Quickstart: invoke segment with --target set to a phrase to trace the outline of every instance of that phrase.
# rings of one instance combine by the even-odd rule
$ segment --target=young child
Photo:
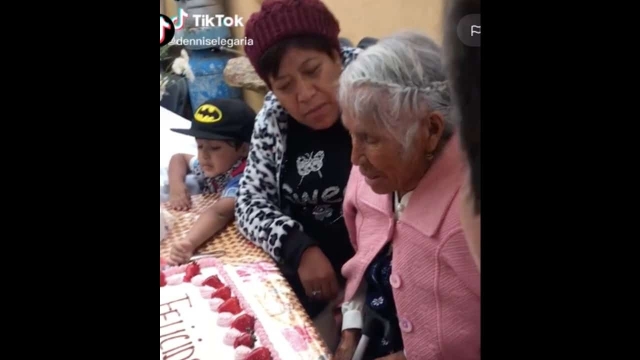
[[[196,249],[234,219],[234,207],[240,179],[244,170],[256,114],[244,101],[231,99],[213,99],[204,103],[195,111],[190,129],[170,129],[176,132],[194,137],[197,143],[198,153],[197,157],[186,154],[176,154],[171,158],[168,170],[170,195],[169,204],[173,209],[186,210],[190,207],[190,192],[185,182],[185,177],[189,172],[195,175],[204,194],[220,193],[220,197],[211,207],[202,212],[184,239],[172,245],[168,262],[173,265],[188,262]]]

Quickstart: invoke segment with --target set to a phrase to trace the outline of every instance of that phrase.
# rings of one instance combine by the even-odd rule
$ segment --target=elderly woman
[[[348,155],[351,151],[351,140],[348,132],[341,123],[337,95],[338,80],[343,67],[347,66],[356,53],[356,49],[340,47],[338,36],[340,30],[338,22],[331,12],[319,0],[266,0],[262,4],[260,11],[252,15],[246,24],[245,34],[253,42],[245,47],[245,52],[259,75],[266,83],[271,91],[266,95],[264,104],[256,119],[250,152],[236,203],[236,219],[241,233],[268,253],[276,262],[331,349],[336,345],[339,333],[333,317],[331,303],[338,295],[346,282],[340,273],[341,266],[354,254],[342,215],[342,202],[351,167]]]
[[[441,62],[441,50],[432,40],[422,34],[406,32],[382,40],[362,53],[343,73],[340,80],[339,102],[343,108],[342,121],[351,134],[353,146],[350,160],[354,164],[344,202],[344,216],[356,254],[344,265],[342,272],[347,280],[343,310],[343,336],[335,358],[349,359],[355,350],[355,358],[374,359],[442,359],[471,360],[480,359],[480,286],[479,273],[469,252],[461,226],[457,200],[462,182],[462,161],[458,138],[449,117],[450,99]],[[362,330],[362,346],[356,350],[357,340]],[[364,357],[359,353],[364,348]]]

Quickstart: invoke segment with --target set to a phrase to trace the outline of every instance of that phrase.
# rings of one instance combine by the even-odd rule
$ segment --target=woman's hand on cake
[[[343,331],[342,332],[341,339],[339,344],[335,352],[334,356],[334,360],[351,360],[354,354],[357,347],[360,336],[360,331],[356,329],[348,329]]]
[[[306,293],[310,298],[320,300],[330,300],[335,298],[339,290],[336,274],[330,262],[319,247],[314,246],[309,248],[303,253],[298,270],[298,274]]]
[[[191,243],[188,239],[175,242],[171,245],[168,261],[170,265],[176,265],[183,264],[189,261],[193,254],[193,247]]]
[[[171,186],[170,192],[169,205],[172,209],[181,211],[185,211],[190,209],[191,205],[191,198],[190,193],[186,185],[182,184],[175,184]]]

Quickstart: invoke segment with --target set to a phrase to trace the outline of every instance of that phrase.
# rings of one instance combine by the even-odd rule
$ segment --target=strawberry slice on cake
[[[224,287],[224,285],[221,281],[217,275],[213,275],[204,280],[202,284],[204,286],[209,286],[215,289],[219,289],[223,287]]]
[[[255,336],[251,333],[245,333],[238,337],[234,342],[233,347],[236,348],[243,346],[250,348],[248,349],[253,349],[256,340]]]
[[[239,316],[231,323],[231,327],[243,332],[249,333],[253,332],[255,323],[255,318],[252,316],[248,314],[243,314]]]
[[[260,347],[255,349],[247,356],[245,360],[272,360],[271,354],[270,353],[268,349],[264,347]]]
[[[190,282],[193,277],[200,274],[201,269],[197,262],[192,262],[188,264],[186,268],[185,273],[183,280],[185,282]]]
[[[211,298],[219,298],[226,301],[227,300],[231,298],[231,290],[230,288],[225,286],[219,289],[212,293]]]
[[[231,297],[218,307],[218,312],[221,313],[227,312],[236,315],[243,311],[242,310],[242,309],[237,298],[235,297]]]

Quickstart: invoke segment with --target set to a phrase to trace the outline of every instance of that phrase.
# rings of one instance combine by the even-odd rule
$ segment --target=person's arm
[[[354,356],[359,343],[361,339],[363,324],[363,311],[366,295],[366,283],[363,281],[351,301],[345,302],[341,305],[342,319],[342,330],[339,344],[334,355],[337,360],[351,360]]]
[[[194,157],[193,155],[179,153],[172,156],[169,163],[168,170],[169,186],[185,186],[185,178],[188,173],[190,169],[191,164]]]
[[[362,310],[365,302],[366,292],[366,284],[364,280],[351,301],[346,302],[341,305],[342,317],[342,328],[343,334],[346,332],[355,333],[359,334],[363,326]]]
[[[191,155],[178,153],[171,157],[167,173],[168,173],[169,187],[169,205],[175,210],[188,210],[191,206],[191,197],[186,182],[185,178],[190,169],[193,171],[194,166],[197,166],[197,158]]]
[[[359,285],[355,295],[349,301],[345,302],[341,305],[342,319],[342,329],[340,342],[334,356],[338,360],[350,360],[357,355],[356,351],[361,338],[363,323],[363,310],[366,294],[366,284],[363,280]],[[343,213],[345,222],[352,245],[356,251],[358,250],[356,224],[357,206],[356,208],[358,185],[360,181],[358,167],[352,167],[348,183],[345,190],[345,198],[343,202]],[[348,283],[355,280],[345,275]]]
[[[279,207],[277,174],[278,164],[276,157],[276,140],[281,138],[277,116],[287,116],[282,110],[278,110],[279,104],[271,92],[266,95],[263,107],[257,115],[252,138],[251,147],[244,173],[240,183],[235,209],[235,214],[239,230],[245,237],[268,253],[275,261],[292,263],[290,258],[301,256],[303,251],[296,249],[287,251],[289,259],[283,258],[283,242],[293,243],[297,242],[305,243],[310,239],[304,234],[301,224],[284,214]]]
[[[235,203],[240,181],[242,174],[240,174],[231,179],[225,186],[220,194],[220,198],[211,206],[205,210],[191,228],[187,236],[187,240],[192,244],[194,249],[201,245],[233,221]]]
[[[361,175],[357,167],[353,165],[350,175],[349,180],[345,189],[345,197],[343,203],[343,213],[345,222],[352,245],[356,251],[358,251],[357,240],[356,222],[357,208],[357,194]],[[366,284],[363,280],[359,285],[355,295],[350,301],[346,302],[342,305],[343,324],[342,329],[344,334],[346,330],[358,330],[358,336],[362,326],[362,309],[364,304],[366,292]],[[347,282],[354,280],[347,277]]]
[[[358,251],[357,242],[356,220],[357,210],[357,195],[358,189],[362,176],[359,171],[357,166],[352,166],[348,182],[345,191],[345,198],[343,202],[343,214],[350,241],[355,250]]]
[[[226,198],[221,198],[218,200],[211,206],[202,212],[187,234],[186,239],[192,245],[194,249],[201,245],[230,223],[233,220],[235,200],[236,199],[228,197]]]

